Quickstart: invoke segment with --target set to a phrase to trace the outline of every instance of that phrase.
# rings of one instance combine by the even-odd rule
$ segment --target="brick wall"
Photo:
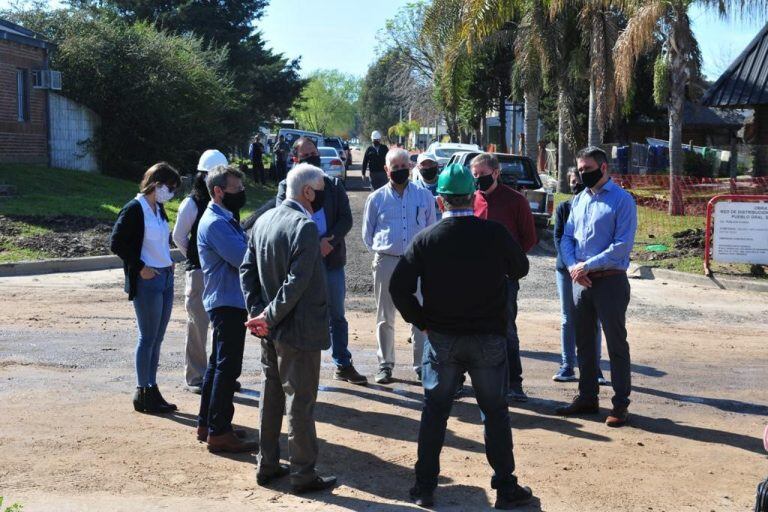
[[[0,162],[38,163],[47,164],[48,158],[46,103],[46,90],[33,88],[31,70],[44,68],[46,50],[10,41],[0,40]],[[16,71],[20,68],[28,71],[29,119],[23,122],[18,121]]]

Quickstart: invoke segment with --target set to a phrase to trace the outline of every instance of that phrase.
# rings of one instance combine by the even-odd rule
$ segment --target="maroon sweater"
[[[537,235],[533,216],[528,202],[524,195],[499,181],[496,188],[489,194],[481,192],[475,193],[474,212],[477,217],[498,222],[505,226],[514,239],[519,243],[523,250],[527,253],[537,244]]]

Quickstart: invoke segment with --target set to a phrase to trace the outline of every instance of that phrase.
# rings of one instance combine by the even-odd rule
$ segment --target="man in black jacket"
[[[418,456],[415,470],[417,483],[409,492],[418,506],[432,506],[439,473],[439,457],[455,392],[460,376],[468,371],[483,416],[487,459],[495,472],[490,485],[497,490],[496,509],[509,509],[530,501],[532,494],[529,488],[519,486],[514,471],[513,449],[506,395],[509,384],[506,351],[506,278],[519,279],[528,274],[529,262],[521,247],[501,224],[474,217],[474,178],[461,164],[451,164],[440,174],[437,191],[443,212],[442,220],[417,234],[396,267],[389,288],[395,305],[405,319],[429,335],[424,347],[422,374],[425,398],[418,439]],[[423,298],[423,306],[415,296],[419,279]]]
[[[370,183],[373,191],[387,184],[388,178],[384,168],[386,155],[389,150],[387,146],[381,143],[381,134],[377,131],[373,131],[371,135],[372,145],[366,151],[364,155],[361,171],[364,180],[368,169],[370,172]]]
[[[346,251],[345,235],[351,230],[353,222],[348,196],[341,181],[337,178],[332,178],[326,175],[324,179],[325,185],[324,199],[322,208],[312,214],[312,218],[318,227],[328,288],[328,304],[330,316],[330,331],[332,343],[332,355],[336,368],[334,378],[356,384],[367,384],[367,378],[357,372],[353,365],[351,354],[348,349],[348,323],[345,317],[345,277]],[[319,153],[312,139],[302,137],[294,143],[293,154],[300,163],[309,163],[319,167]],[[279,183],[275,206],[279,207],[286,198],[286,180]]]

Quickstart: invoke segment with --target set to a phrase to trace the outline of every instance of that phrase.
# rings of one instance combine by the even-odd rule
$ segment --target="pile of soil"
[[[60,215],[58,216],[0,216],[0,242],[9,242],[18,247],[43,252],[52,257],[63,258],[102,255],[109,254],[109,240],[112,228],[112,222],[85,217]],[[20,222],[37,226],[51,231],[46,233],[33,235],[21,235],[22,231]]]
[[[704,229],[689,229],[674,233],[672,236],[675,239],[673,247],[669,250],[664,252],[659,252],[639,251],[634,255],[636,259],[643,261],[654,261],[697,256],[702,257],[704,253],[705,241],[705,234]]]

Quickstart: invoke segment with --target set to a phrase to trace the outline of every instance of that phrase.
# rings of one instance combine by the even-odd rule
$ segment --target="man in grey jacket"
[[[320,251],[320,239],[317,226],[311,219],[312,213],[320,209],[324,202],[325,184],[322,170],[308,164],[300,164],[288,173],[286,180],[286,200],[279,206],[267,212],[257,220],[251,232],[247,251],[240,270],[242,286],[250,319],[246,324],[251,333],[261,338],[263,372],[260,411],[260,450],[258,458],[257,483],[264,486],[276,478],[289,474],[294,493],[317,491],[335,486],[336,477],[319,477],[315,468],[318,452],[318,446],[314,420],[314,408],[318,389],[321,351],[330,347],[326,276]],[[284,409],[288,417],[290,467],[280,464],[279,439]]]

